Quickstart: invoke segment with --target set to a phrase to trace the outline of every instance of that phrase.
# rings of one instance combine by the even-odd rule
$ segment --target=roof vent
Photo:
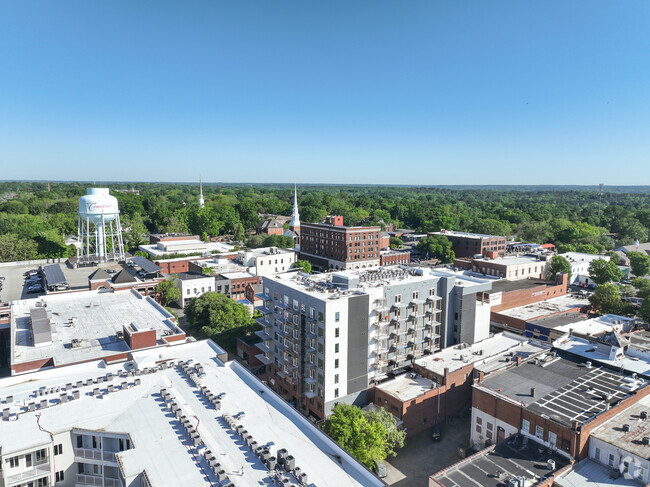
[[[623,427],[622,428],[624,432],[629,432],[630,430],[630,425],[628,424],[623,424]]]
[[[644,419],[643,420],[647,419],[648,413],[647,415],[647,411],[641,411],[640,414],[640,419]]]
[[[650,445],[650,437],[646,437],[648,436],[644,437],[643,438],[642,443],[645,447],[646,446]]]

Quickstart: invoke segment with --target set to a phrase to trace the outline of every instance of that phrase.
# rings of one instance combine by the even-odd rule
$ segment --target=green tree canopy
[[[312,269],[311,263],[309,261],[305,260],[297,260],[294,264],[294,268],[302,269],[302,271],[308,274],[310,274]]]
[[[196,298],[191,300],[185,308],[185,313],[191,327],[204,337],[213,338],[218,334],[234,328],[252,324],[253,322],[249,310],[243,305],[238,303],[224,295],[214,292],[207,292]]]
[[[404,447],[406,436],[406,431],[397,427],[397,421],[394,415],[390,413],[383,407],[377,407],[379,408],[372,409],[364,413],[367,419],[371,422],[379,422],[386,428],[387,452],[387,456],[396,456],[396,450]]]
[[[424,238],[418,242],[417,249],[419,252],[428,256],[436,258],[445,263],[453,262],[455,255],[452,249],[452,244],[446,236],[442,235],[433,235]]]
[[[177,285],[177,279],[173,276],[171,276],[166,280],[158,283],[156,287],[156,291],[159,295],[160,302],[163,306],[167,306],[173,302],[177,302],[181,297],[181,291]]]
[[[617,282],[621,280],[623,276],[622,272],[615,263],[601,259],[595,259],[590,264],[588,269],[590,278],[597,284],[602,284],[614,281]]]
[[[632,280],[632,284],[637,290],[637,296],[644,299],[650,297],[650,279],[641,278],[637,278]]]
[[[567,273],[570,281],[571,275],[571,267],[569,261],[565,258],[559,255],[553,256],[547,269],[547,275],[550,280],[555,280],[557,273]]]
[[[399,248],[403,246],[404,243],[403,240],[397,237],[392,237],[391,235],[390,240],[390,248],[393,249]]]
[[[644,299],[644,300],[637,314],[640,318],[644,320],[645,322],[650,324],[650,299]]]
[[[640,252],[631,251],[626,254],[630,262],[631,269],[633,274],[638,277],[645,276],[650,274],[650,256]]]
[[[588,298],[594,310],[601,314],[606,314],[610,313],[615,314],[620,314],[623,309],[623,301],[622,303],[620,292],[617,286],[611,283],[606,283],[598,285],[592,296]]]
[[[0,261],[4,262],[15,261],[29,260],[37,258],[38,254],[37,244],[34,240],[24,239],[13,233],[8,233],[0,236]]]
[[[386,458],[390,448],[388,444],[386,427],[379,421],[370,421],[364,414],[361,408],[343,403],[338,403],[334,408],[329,418],[325,421],[323,429],[329,435],[358,460],[370,468],[374,460],[382,460]]]

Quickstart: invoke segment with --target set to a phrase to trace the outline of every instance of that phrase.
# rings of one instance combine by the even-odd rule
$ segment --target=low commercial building
[[[237,272],[244,272],[260,276],[286,272],[293,268],[294,263],[297,259],[297,254],[293,250],[274,247],[266,247],[264,248],[252,249],[237,252],[234,258],[229,255],[224,256],[220,255],[208,260],[204,259],[198,259],[190,263],[189,269],[193,272],[201,273],[208,268],[214,275],[219,274]]]
[[[383,250],[380,253],[380,266],[395,265],[405,265],[409,264],[411,259],[411,255],[410,251]]]
[[[139,246],[139,250],[148,253],[150,258],[155,260],[162,257],[192,255],[202,255],[216,253],[227,253],[233,251],[234,247],[232,245],[221,242],[203,242],[198,236],[184,235],[177,235],[172,237],[165,237],[154,239],[155,243]]]
[[[550,281],[539,279],[508,280],[504,279],[493,280],[490,290],[484,293],[484,300],[490,303],[493,314],[494,313],[509,309],[543,301],[553,298],[566,295],[567,293],[568,276],[565,274],[557,274],[555,281]]]
[[[174,282],[177,288],[179,288],[181,295],[177,303],[182,309],[193,299],[201,296],[206,292],[215,292],[215,280],[214,276],[208,276],[199,274],[185,273],[179,273],[175,275]]]
[[[487,252],[495,252],[499,255],[505,254],[506,250],[506,238],[502,236],[498,236],[445,230],[440,230],[442,231],[429,233],[429,235],[443,235],[449,239],[452,244],[452,249],[457,257],[472,257],[476,255],[483,255]]]
[[[520,434],[574,460],[582,460],[588,456],[588,442],[590,432],[650,393],[648,382],[637,377],[631,377],[599,367],[570,360],[552,352],[518,364],[493,374],[473,386],[471,434],[471,441],[478,449],[493,443],[498,443],[516,434]]]
[[[280,485],[359,486],[381,486],[385,484],[237,362],[224,362],[225,351],[209,340],[134,352],[121,363],[95,362],[70,366],[65,371],[51,370],[32,373],[29,381],[15,377],[0,379],[3,419],[0,423],[0,484],[6,487],[95,485],[113,487],[148,487],[214,485],[258,486],[274,482]]]
[[[566,252],[568,253],[558,254],[569,262],[571,275],[569,282],[570,285],[577,284],[596,284],[589,279],[589,266],[593,260],[602,259],[609,261],[610,256],[590,254],[577,252]]]
[[[550,330],[565,324],[574,323],[587,318],[586,314],[590,308],[590,304],[585,298],[577,297],[568,294],[562,296],[508,309],[492,312],[491,319],[493,327],[516,331],[541,340],[549,340]],[[557,338],[557,335],[551,338]]]
[[[528,437],[518,436],[491,446],[444,469],[430,476],[428,487],[488,487],[521,486],[552,487],[555,478],[569,469],[572,463],[565,457],[554,452],[548,453],[542,444]]]
[[[246,299],[246,288],[249,284],[255,286],[261,283],[261,277],[247,272],[230,272],[219,274],[215,279],[215,286],[216,292],[225,294],[230,298],[234,300]]]
[[[473,272],[488,276],[492,276],[509,280],[534,279],[544,279],[547,262],[539,256],[532,256],[524,255],[522,256],[511,256],[495,258],[488,258],[484,257],[469,259],[456,259],[454,265],[461,268],[471,269]]]
[[[123,360],[135,349],[164,346],[185,340],[185,334],[177,325],[174,317],[152,298],[143,296],[133,289],[123,292],[84,291],[67,293],[32,299],[11,302],[11,319],[10,330],[11,348],[10,363],[12,375],[102,359],[108,362]]]
[[[469,409],[472,395],[472,384],[474,380],[483,380],[486,376],[519,360],[525,360],[535,355],[549,350],[549,347],[515,334],[502,333],[472,345],[460,344],[418,359],[414,361],[412,371],[376,385],[374,391],[374,404],[383,407],[401,421],[409,436],[415,435],[435,424],[439,424],[458,414],[464,409]]]

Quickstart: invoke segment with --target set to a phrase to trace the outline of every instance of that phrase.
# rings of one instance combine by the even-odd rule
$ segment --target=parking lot
[[[0,266],[0,276],[5,277],[0,294],[0,302],[7,302],[20,299],[34,298],[44,294],[44,292],[29,294],[25,285],[25,273],[31,270],[37,270],[42,265],[49,265],[47,264],[30,264],[20,263]],[[68,283],[71,289],[88,289],[88,276],[95,271],[99,267],[86,267],[75,269],[68,266],[64,263],[59,264]],[[118,271],[123,268],[117,263],[111,262],[98,266],[106,270],[110,269]]]
[[[386,460],[388,476],[384,480],[390,485],[398,487],[427,487],[429,476],[448,466],[457,462],[461,459],[458,455],[457,448],[461,445],[467,445],[469,440],[470,426],[470,417],[464,418],[454,418],[454,424],[441,426],[443,435],[441,441],[432,441],[432,428],[431,428],[407,440],[406,446],[398,452],[397,456]]]

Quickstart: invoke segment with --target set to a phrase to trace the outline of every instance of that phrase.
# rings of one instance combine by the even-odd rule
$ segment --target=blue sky
[[[524,1],[447,0],[407,1],[133,1],[20,1],[0,2],[0,179],[183,181],[258,182],[454,184],[650,184],[650,1]]]

